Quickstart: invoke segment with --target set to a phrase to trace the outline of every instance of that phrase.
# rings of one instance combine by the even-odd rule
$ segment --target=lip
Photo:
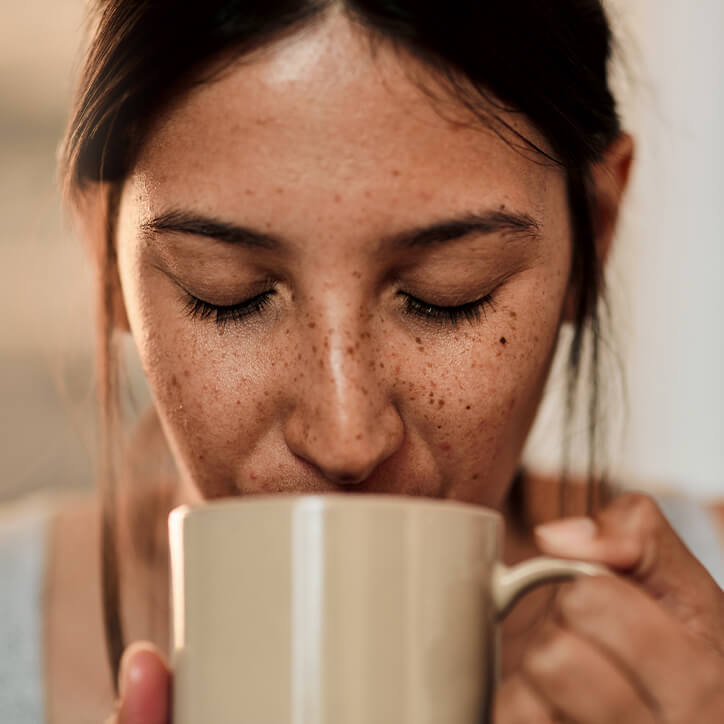
[[[441,487],[434,489],[422,484],[411,484],[410,480],[405,480],[406,484],[405,489],[400,489],[394,481],[369,479],[360,483],[350,484],[335,484],[330,482],[316,481],[307,481],[298,478],[290,481],[280,481],[246,480],[237,487],[240,495],[247,496],[285,494],[289,493],[315,495],[335,494],[354,495],[372,494],[381,495],[402,495],[412,497],[425,497],[437,499],[445,497]]]

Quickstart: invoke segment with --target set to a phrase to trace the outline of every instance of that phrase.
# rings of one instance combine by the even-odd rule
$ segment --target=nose
[[[293,409],[286,421],[284,433],[288,447],[296,455],[315,467],[324,478],[339,485],[355,485],[367,480],[379,466],[401,446],[404,436],[404,426],[393,399],[390,387],[383,378],[368,335],[358,335],[356,343],[352,335],[335,334],[331,329],[326,338],[312,348],[318,351],[304,362],[307,370],[306,383],[295,388]]]

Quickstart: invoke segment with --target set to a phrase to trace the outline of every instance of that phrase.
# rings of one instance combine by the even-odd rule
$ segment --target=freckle
[[[470,404],[469,406],[468,404],[466,407],[466,410],[470,410],[471,408]]]
[[[505,337],[501,337],[500,339],[500,343],[503,345],[504,345],[508,342],[507,341]]]
[[[312,348],[313,353],[316,354],[317,350],[317,349],[316,345],[313,345]]]
[[[184,376],[188,378],[190,375],[190,374],[189,370],[184,370]]]
[[[201,462],[203,462],[205,460],[205,456],[202,454],[201,454],[198,456],[198,460]]]
[[[421,345],[422,345],[422,341],[420,337],[416,337],[415,340],[416,344]]]
[[[362,277],[361,272],[357,271],[354,271],[352,274],[353,277],[359,279]]]
[[[171,382],[173,386],[178,386],[178,382],[177,378],[175,374],[172,374]]]
[[[361,434],[357,434],[355,437],[356,440],[360,440],[362,439],[362,435]]]
[[[429,400],[429,404],[432,405],[433,405],[435,401],[434,398],[430,398]]]
[[[241,405],[240,399],[239,401],[237,398],[236,403],[236,405],[239,406]]]
[[[477,480],[479,477],[479,475],[477,474],[473,474],[472,478],[473,480]]]
[[[370,198],[371,196],[372,195],[370,190],[366,190],[364,194],[364,195],[366,198]]]
[[[513,310],[511,310],[510,313],[510,317],[513,319],[517,319],[517,313]]]
[[[251,189],[246,189],[245,192],[246,195],[250,196],[254,196],[255,194],[255,192]]]
[[[355,351],[354,347],[350,346],[349,345],[346,349],[346,350],[349,355],[353,355]]]
[[[381,369],[384,369],[384,363],[380,362],[379,365]]]
[[[452,449],[450,443],[444,442],[439,445],[439,448],[444,452],[448,452]]]
[[[397,177],[401,176],[400,175],[400,171],[397,169],[393,169],[392,172],[392,176]]]
[[[316,323],[314,322],[310,322],[308,325],[308,326],[310,329],[314,329],[316,327]]]
[[[275,190],[277,194],[282,194],[284,193],[284,189],[281,187],[277,187]]]
[[[417,348],[419,352],[424,352],[425,350],[425,348],[421,346]]]
[[[445,405],[445,401],[441,399],[439,400],[438,401],[438,407],[441,408]]]
[[[319,367],[322,368],[324,367],[323,359],[322,361],[320,358],[319,363]]]
[[[363,395],[367,396],[369,394],[367,389],[365,387],[361,387],[361,392],[362,390]]]
[[[340,203],[341,201],[341,196],[337,193],[336,192],[334,196],[334,200],[336,203]]]

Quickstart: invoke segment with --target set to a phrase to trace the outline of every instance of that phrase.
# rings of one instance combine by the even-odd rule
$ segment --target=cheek
[[[185,316],[179,291],[167,280],[129,254],[119,256],[125,302],[134,339],[159,417],[183,477],[195,485],[208,497],[233,493],[232,481],[234,468],[260,428],[268,425],[271,390],[274,386],[273,375],[277,362],[272,359],[271,374],[267,368],[269,354],[263,339],[240,339],[237,331],[230,327],[221,333],[211,320],[193,321]]]
[[[560,303],[564,289],[538,283],[533,277],[528,284],[517,284],[477,331],[461,329],[450,336],[447,344],[438,346],[417,345],[414,365],[407,376],[398,383],[401,403],[410,424],[415,425],[418,436],[423,439],[453,496],[496,506],[514,472],[541,399],[558,336]]]

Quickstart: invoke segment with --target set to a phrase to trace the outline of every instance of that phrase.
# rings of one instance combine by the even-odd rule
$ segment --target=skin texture
[[[153,393],[157,412],[181,474],[184,500],[285,491],[389,492],[459,499],[501,509],[538,405],[560,327],[573,303],[568,281],[572,248],[562,172],[530,161],[485,128],[476,127],[442,94],[436,107],[409,77],[416,65],[381,46],[373,58],[363,38],[340,17],[333,16],[181,97],[158,121],[122,193],[118,223],[118,291],[126,306],[119,324],[131,330]],[[576,581],[562,595],[544,625],[527,638],[499,691],[495,722],[710,722],[723,720],[723,595],[646,498],[627,495],[597,518],[540,530],[535,543],[546,553],[587,559],[609,565],[619,576]],[[161,724],[169,720],[169,673],[159,651],[137,644],[123,657],[120,700],[110,721],[120,724]],[[515,213],[534,220],[535,233],[476,233],[433,245],[402,248],[390,239],[428,225],[490,212]],[[631,159],[631,140],[622,136],[593,172],[599,254],[606,256]],[[167,229],[171,212],[194,213],[284,239],[283,249],[255,249]],[[236,304],[273,289],[261,311],[225,324],[188,316],[188,293],[216,305]],[[493,305],[454,326],[443,314],[430,319],[429,305],[451,308],[493,293]],[[428,315],[409,313],[404,294],[425,301]],[[518,129],[540,143],[534,129],[517,118]],[[520,554],[534,551],[534,541],[518,542]]]
[[[562,172],[531,162],[485,129],[464,127],[442,118],[390,50],[373,59],[364,41],[345,24],[330,22],[198,89],[159,121],[122,193],[118,230],[119,270],[128,318],[164,426],[190,494],[205,498],[286,490],[325,491],[341,489],[417,494],[470,501],[500,508],[538,404],[561,321],[570,263],[570,242]],[[526,214],[537,221],[537,234],[475,234],[426,248],[400,248],[389,237],[455,218],[501,210]],[[195,235],[143,230],[155,218],[176,210],[201,214],[285,239],[285,250],[247,249]],[[186,292],[217,305],[237,304],[270,289],[275,293],[263,311],[224,325],[185,316]],[[406,313],[401,291],[438,307],[466,304],[494,292],[493,301],[474,322],[435,320]]]

